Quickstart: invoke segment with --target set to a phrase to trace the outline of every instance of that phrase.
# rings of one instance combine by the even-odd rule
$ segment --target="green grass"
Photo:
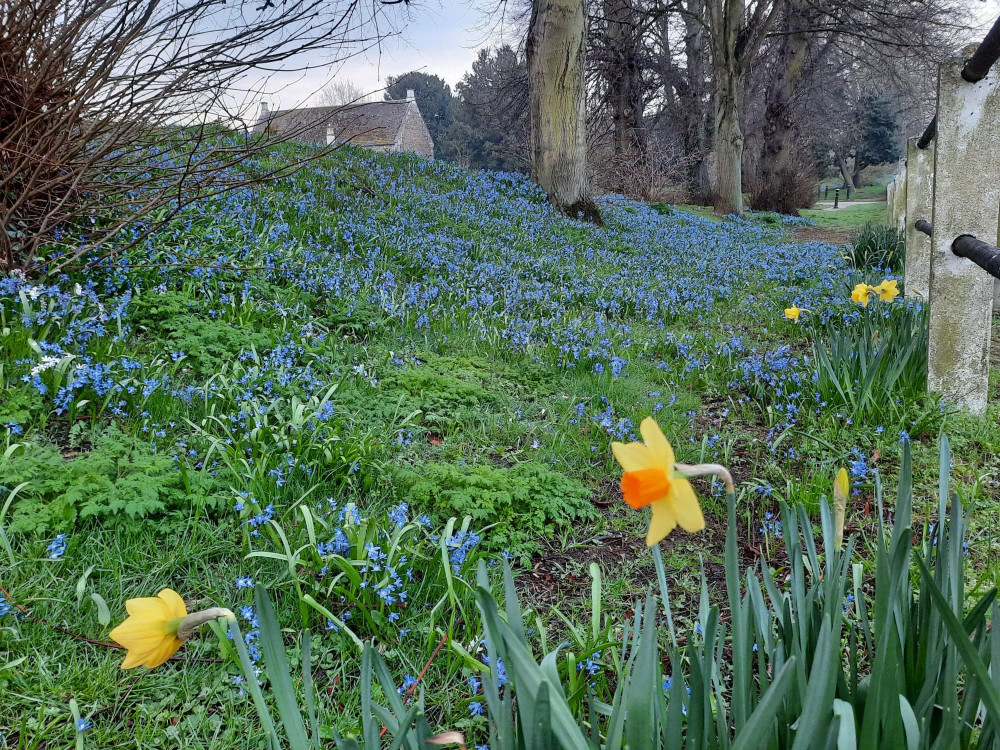
[[[850,191],[850,200],[885,200],[887,191],[887,180],[880,180]],[[828,187],[829,189],[823,199],[833,201],[835,193],[835,189],[840,188],[840,198],[842,202],[845,200],[847,192],[843,186],[843,182],[838,180],[828,181],[820,184],[820,187]]]
[[[882,203],[872,203],[854,204],[849,202],[840,204],[842,207],[836,210],[812,209],[805,209],[799,212],[805,218],[811,219],[818,228],[849,232],[856,231],[869,222],[886,222],[886,205]]]

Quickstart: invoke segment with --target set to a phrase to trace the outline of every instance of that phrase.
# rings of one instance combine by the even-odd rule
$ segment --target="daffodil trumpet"
[[[690,466],[676,463],[672,447],[654,419],[646,418],[640,423],[640,433],[644,442],[623,443],[613,442],[611,447],[615,457],[624,470],[621,485],[624,499],[632,508],[639,509],[650,506],[652,513],[646,540],[647,546],[653,547],[678,526],[689,532],[704,530],[705,520],[697,498],[689,482],[689,477],[712,474],[722,477],[728,492],[733,492],[732,478],[727,470],[719,464],[702,464]]]
[[[125,603],[129,617],[110,632],[110,637],[128,651],[121,667],[126,670],[141,665],[151,669],[166,662],[202,625],[217,619],[234,619],[233,613],[226,608],[214,607],[189,614],[182,598],[173,589],[165,588],[155,597],[132,598]]]

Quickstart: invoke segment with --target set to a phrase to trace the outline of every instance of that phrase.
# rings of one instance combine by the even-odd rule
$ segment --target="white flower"
[[[31,375],[36,376],[43,372],[56,366],[60,361],[61,358],[47,355],[42,357],[41,361],[31,370]]]

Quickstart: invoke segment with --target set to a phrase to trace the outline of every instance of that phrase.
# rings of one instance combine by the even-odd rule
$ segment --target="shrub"
[[[405,489],[406,498],[416,510],[429,513],[435,519],[469,515],[479,525],[492,524],[483,542],[487,549],[504,552],[514,556],[528,556],[539,549],[543,540],[560,531],[568,531],[575,521],[596,518],[596,512],[589,502],[589,492],[581,483],[540,464],[525,463],[509,468],[495,468],[488,466],[467,467],[452,464],[432,463],[398,471],[397,478]]]
[[[853,237],[847,249],[846,259],[857,269],[882,269],[897,271],[902,269],[905,258],[905,245],[903,236],[897,229],[881,223],[869,222]]]

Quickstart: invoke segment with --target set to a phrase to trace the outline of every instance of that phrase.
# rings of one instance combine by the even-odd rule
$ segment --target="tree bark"
[[[854,189],[855,185],[853,181],[853,159],[839,151],[836,154],[838,166],[846,186]]]
[[[600,223],[600,215],[589,193],[587,174],[586,92],[585,67],[586,39],[586,0],[533,0],[526,46],[529,80],[529,107],[531,122],[532,177],[547,193],[551,202],[564,214]]]
[[[706,39],[704,0],[687,0],[687,12],[683,16],[685,27],[685,57],[688,74],[687,85],[682,97],[684,106],[685,128],[684,139],[685,153],[695,155],[697,159],[692,161],[689,173],[689,186],[696,201],[712,201],[713,187],[708,179],[708,170],[706,162],[709,150],[709,109],[706,95],[708,47]]]
[[[718,174],[715,189],[715,206],[717,213],[724,215],[733,214],[742,215],[744,211],[742,187],[742,162],[744,147],[744,140],[739,121],[739,74],[728,70],[721,71],[716,68],[716,123],[715,146]]]
[[[741,73],[740,52],[737,48],[744,10],[744,0],[708,0],[707,7],[711,31],[711,43],[715,114],[715,132],[714,143],[717,167],[717,176],[714,188],[716,213],[741,215],[744,211],[742,189],[742,163],[744,140],[739,121],[739,92]]]
[[[640,52],[638,27],[639,19],[630,0],[604,0],[604,12],[609,57],[606,76],[614,131],[614,153],[643,157],[646,152],[646,142],[643,123]]]
[[[744,208],[742,190],[742,163],[744,140],[740,125],[740,101],[739,92],[743,73],[757,52],[783,6],[784,0],[758,0],[748,15],[745,0],[705,0],[711,40],[713,79],[715,98],[715,145],[718,174],[715,187],[715,207],[717,213],[742,215]]]
[[[765,95],[766,103],[764,117],[763,140],[759,178],[754,203],[756,209],[792,214],[812,203],[801,205],[799,165],[795,163],[797,130],[792,106],[794,97],[806,71],[810,55],[810,37],[804,28],[806,11],[800,0],[786,7],[782,36],[778,42],[773,65],[775,73]]]

